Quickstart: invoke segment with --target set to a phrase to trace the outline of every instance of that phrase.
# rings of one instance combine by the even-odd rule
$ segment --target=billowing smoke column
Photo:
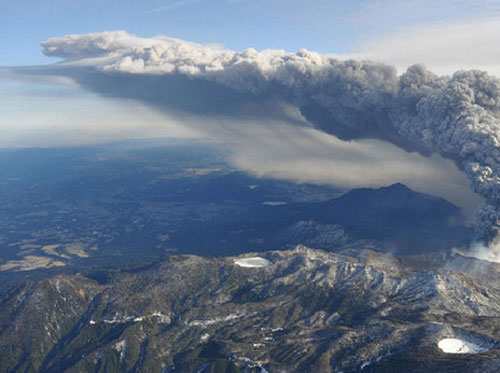
[[[299,108],[302,114],[317,127],[342,139],[377,138],[390,141],[401,147],[427,153],[436,152],[453,159],[468,176],[474,190],[487,200],[478,213],[478,237],[489,242],[500,230],[500,81],[480,71],[460,71],[449,77],[439,77],[417,65],[409,68],[406,73],[398,77],[394,68],[373,62],[339,61],[331,57],[304,50],[294,54],[273,50],[259,52],[249,49],[241,53],[164,37],[144,39],[119,31],[84,35],[71,35],[42,42],[45,55],[65,58],[66,62],[59,66],[70,68],[85,66],[105,74],[144,75],[181,75],[193,81],[209,81],[221,86],[271,100],[286,102]]]

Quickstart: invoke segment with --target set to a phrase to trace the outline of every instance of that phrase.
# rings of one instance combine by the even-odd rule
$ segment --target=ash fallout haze
[[[0,344],[0,370],[11,371],[190,371],[383,371],[405,369],[409,371],[500,371],[500,107],[500,2],[493,0],[465,1],[181,0],[98,0],[66,1],[0,0],[0,197],[4,206],[0,219]],[[25,326],[42,322],[45,331],[34,339]],[[51,309],[54,300],[63,304],[57,312]]]

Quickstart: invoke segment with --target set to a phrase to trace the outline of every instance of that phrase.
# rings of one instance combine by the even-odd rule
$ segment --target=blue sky
[[[424,27],[428,24],[471,21],[499,14],[500,2],[491,0],[464,1],[460,0],[355,0],[351,1],[339,0],[143,0],[0,0],[0,66],[13,65],[29,65],[53,62],[41,54],[39,43],[48,38],[67,34],[96,32],[108,30],[123,30],[144,37],[149,37],[161,34],[201,43],[217,43],[231,49],[240,50],[250,47],[257,49],[280,48],[293,52],[302,47],[324,53],[353,53],[363,42],[385,35],[393,34],[414,26]]]

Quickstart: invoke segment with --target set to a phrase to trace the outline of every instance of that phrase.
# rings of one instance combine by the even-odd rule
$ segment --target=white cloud
[[[496,17],[452,22],[423,23],[408,27],[397,29],[390,33],[371,39],[365,40],[355,47],[356,52],[349,56],[355,58],[365,58],[396,65],[402,73],[407,67],[420,62],[436,74],[451,74],[458,70],[465,69],[477,69],[487,71],[493,75],[500,76],[500,49],[496,47],[500,38],[500,17]]]

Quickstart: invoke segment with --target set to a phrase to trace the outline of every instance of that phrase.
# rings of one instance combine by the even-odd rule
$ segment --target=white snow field
[[[242,267],[253,267],[251,268],[266,267],[273,265],[271,264],[273,263],[268,260],[260,257],[251,257],[247,258],[244,258],[235,260],[235,264]]]

